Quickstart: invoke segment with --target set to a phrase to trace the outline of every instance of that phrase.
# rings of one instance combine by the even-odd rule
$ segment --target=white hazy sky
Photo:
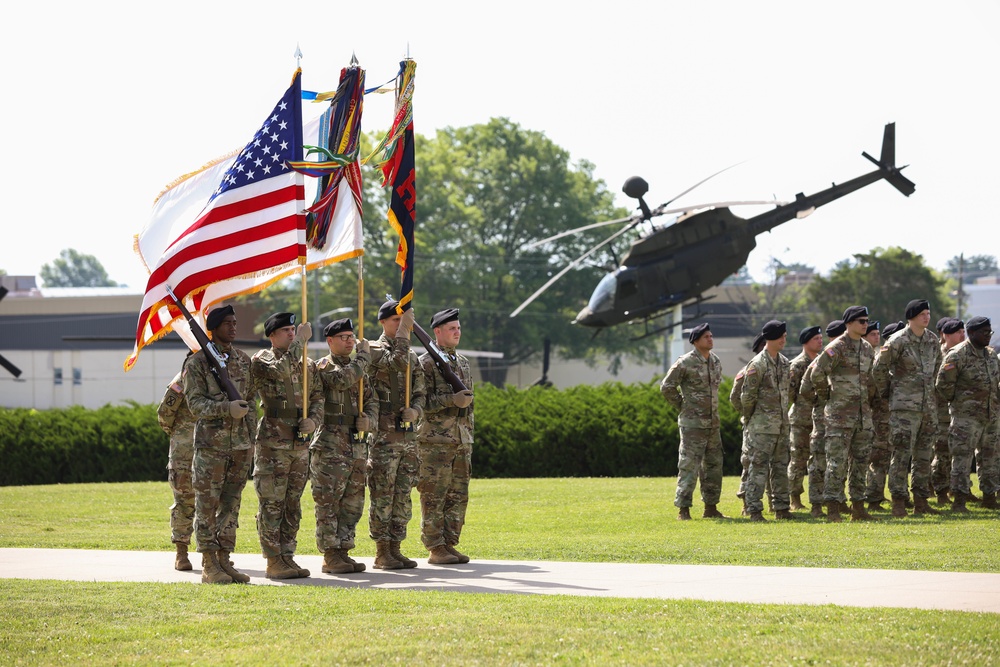
[[[1000,4],[993,2],[634,2],[358,2],[220,2],[51,2],[17,3],[0,27],[0,52],[6,101],[0,107],[5,146],[0,267],[12,274],[35,274],[67,246],[98,257],[115,281],[144,287],[147,274],[132,250],[132,237],[144,226],[157,193],[171,180],[247,142],[290,81],[300,44],[305,89],[331,90],[355,51],[371,85],[390,80],[407,51],[417,62],[414,124],[421,134],[506,116],[596,165],[596,173],[614,193],[634,173],[650,182],[649,204],[654,207],[721,167],[746,160],[677,203],[730,199],[791,198],[798,192],[811,193],[873,169],[860,152],[878,155],[884,123],[897,123],[897,159],[918,189],[909,200],[882,181],[759,238],[749,268],[760,279],[771,256],[828,271],[836,262],[877,246],[900,245],[921,254],[936,269],[958,253],[1000,255],[1000,229],[994,214],[1000,140],[996,70],[1000,57]],[[388,128],[393,100],[386,95],[366,98],[365,129]],[[618,204],[631,207],[632,201],[619,193]]]

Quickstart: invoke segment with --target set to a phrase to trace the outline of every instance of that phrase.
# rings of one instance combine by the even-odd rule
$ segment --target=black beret
[[[430,323],[432,329],[442,325],[459,319],[459,309],[455,308],[451,308],[440,311],[433,316]]]
[[[691,329],[688,338],[689,342],[693,344],[696,341],[706,332],[710,331],[710,327],[708,323],[703,323],[698,325]]]
[[[868,324],[865,335],[867,335],[874,331],[879,331],[880,325],[879,321],[872,320]]]
[[[232,305],[227,305],[225,306],[216,308],[209,312],[206,318],[206,328],[211,332],[221,325],[224,319],[230,315],[236,315]]]
[[[852,306],[847,308],[844,312],[842,319],[845,324],[849,323],[860,318],[868,316],[867,308],[863,306]]]
[[[969,320],[965,328],[968,333],[983,328],[987,328],[991,326],[991,322],[989,318],[980,316],[975,316]]]
[[[758,334],[755,338],[752,343],[752,350],[755,354],[760,352],[763,348],[765,343],[765,339],[763,334]]]
[[[781,321],[771,320],[764,324],[761,332],[765,339],[766,340],[778,340],[786,331],[786,323]]]
[[[908,303],[905,310],[905,319],[909,320],[914,318],[925,310],[929,310],[929,302],[924,299],[916,299]]]
[[[894,334],[907,326],[902,321],[898,321],[900,322],[891,323],[887,325],[882,331],[882,336],[883,340],[886,340]]]
[[[264,330],[265,336],[269,336],[275,331],[280,328],[294,325],[295,321],[295,317],[293,313],[287,312],[280,312],[272,315],[265,321]]]
[[[827,335],[831,338],[836,338],[843,334],[846,330],[846,326],[843,320],[834,320],[827,325],[826,330]]]
[[[799,343],[803,345],[816,336],[821,334],[821,327],[817,326],[813,326],[802,329],[799,335]]]
[[[345,331],[354,332],[353,324],[350,318],[343,318],[341,319],[333,320],[326,325],[323,331],[325,337],[334,336]]]
[[[394,300],[389,300],[382,304],[378,312],[378,320],[382,321],[391,317],[396,314],[396,309],[398,305],[398,301]]]
[[[954,334],[966,328],[964,321],[952,318],[941,328],[942,333],[949,334]]]
[[[940,333],[942,332],[945,325],[949,320],[954,319],[947,316],[939,319],[936,324],[936,330]]]

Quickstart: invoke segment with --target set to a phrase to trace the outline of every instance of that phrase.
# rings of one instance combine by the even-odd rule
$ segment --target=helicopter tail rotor
[[[906,165],[896,168],[895,163],[895,123],[887,123],[884,129],[883,141],[880,158],[877,160],[866,152],[862,152],[863,156],[880,168],[885,179],[905,196],[909,196],[915,192],[915,184],[903,176],[900,172]]]

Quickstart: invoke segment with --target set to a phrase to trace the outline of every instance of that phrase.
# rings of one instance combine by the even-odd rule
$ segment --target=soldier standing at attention
[[[928,503],[931,454],[937,429],[937,399],[934,383],[943,358],[936,335],[927,328],[930,321],[929,303],[925,300],[913,300],[906,307],[907,326],[884,343],[876,361],[873,373],[878,393],[888,397],[890,409],[890,437],[892,452],[889,473],[889,486],[893,501],[892,516],[901,518],[907,516],[905,504],[908,496],[906,460],[909,455],[912,472],[911,485],[915,514],[938,514]]]
[[[458,308],[451,308],[435,313],[430,325],[445,360],[467,389],[456,393],[437,367],[429,353],[422,354],[419,360],[425,376],[427,394],[424,421],[420,429],[419,450],[420,473],[418,486],[422,512],[421,538],[430,555],[428,561],[432,564],[451,564],[468,562],[470,558],[457,550],[468,506],[474,427],[473,385],[471,367],[467,358],[457,352],[461,331]]]
[[[293,313],[283,312],[271,315],[266,321],[264,331],[271,343],[271,348],[258,351],[251,360],[250,383],[261,398],[263,413],[257,426],[254,466],[254,484],[258,499],[257,527],[263,555],[267,560],[266,577],[273,579],[309,577],[309,570],[299,567],[293,558],[297,544],[297,535],[301,519],[301,498],[309,474],[308,449],[310,437],[323,417],[323,389],[315,374],[315,364],[310,360],[309,394],[303,406],[302,356],[304,347],[312,336],[311,324],[302,322],[296,331]]]
[[[806,475],[810,450],[809,441],[813,429],[812,416],[813,401],[800,394],[800,390],[802,379],[809,365],[823,348],[822,330],[820,326],[812,326],[801,330],[798,339],[803,351],[790,362],[789,402],[791,406],[789,414],[790,432],[790,460],[788,468],[788,475],[790,498],[790,510],[794,511],[804,508],[800,498],[804,492],[803,480]]]
[[[810,514],[812,518],[823,518],[824,490],[824,482],[826,471],[826,432],[824,412],[825,412],[826,399],[817,395],[812,382],[812,373],[814,373],[816,358],[808,366],[800,384],[799,393],[813,404],[812,415],[813,429],[810,439],[810,450],[808,466]],[[842,320],[838,319],[828,323],[825,332],[831,342],[846,333],[846,326]]]
[[[947,400],[941,400],[939,395],[938,406],[938,428],[935,440],[934,446],[930,480],[932,490],[936,496],[938,505],[943,505],[949,503],[951,464],[952,459],[949,447],[949,427],[951,419]],[[966,339],[965,323],[955,318],[942,318],[937,324],[943,359],[951,349]]]
[[[852,504],[852,521],[875,521],[864,506],[865,476],[870,454],[873,425],[871,417],[870,398],[872,392],[871,373],[875,352],[864,338],[869,324],[868,311],[864,306],[851,306],[845,312],[843,318],[847,332],[830,343],[816,360],[811,379],[817,395],[825,399],[824,417],[826,429],[826,472],[824,482],[824,495],[827,505],[827,519],[831,522],[841,522],[840,511],[845,501],[844,490],[845,480],[849,480],[848,489]]]
[[[721,494],[723,457],[718,406],[718,391],[722,378],[721,360],[712,350],[715,343],[708,323],[703,323],[690,330],[689,341],[695,349],[677,358],[660,384],[660,390],[665,399],[679,411],[678,418],[680,441],[678,456],[678,479],[674,505],[679,508],[678,519],[689,520],[694,488],[700,477],[702,500],[705,506],[703,518],[725,518],[717,508]]]
[[[172,380],[158,406],[157,414],[159,426],[169,436],[168,473],[168,482],[172,492],[174,501],[170,508],[171,541],[176,547],[175,570],[190,571],[192,566],[188,557],[188,549],[193,531],[195,508],[195,495],[192,479],[192,464],[194,452],[194,432],[196,419],[185,404],[181,371]]]
[[[865,496],[869,511],[881,510],[881,503],[886,502],[884,494],[887,476],[891,455],[891,446],[889,440],[889,416],[888,401],[876,390],[872,395],[871,405],[874,436],[866,474],[866,485]],[[882,332],[881,339],[882,343],[888,340],[892,335],[905,326],[904,322],[897,322],[886,325]],[[874,348],[877,357],[881,349],[880,345]]]
[[[742,516],[748,516],[746,507],[745,490],[749,466],[749,458],[747,440],[746,424],[741,415],[740,422],[742,432],[741,445],[741,463],[742,469],[737,497],[743,501]],[[742,403],[740,398],[747,366],[743,367],[735,376],[730,395],[730,401],[737,413],[742,415]],[[754,355],[758,354],[763,349],[765,341],[762,334],[758,334],[753,341],[751,348]],[[770,482],[765,490],[770,496]]]
[[[401,543],[407,537],[407,527],[412,517],[411,491],[417,482],[419,471],[417,448],[417,423],[422,418],[425,398],[425,378],[416,353],[410,349],[410,338],[414,319],[413,308],[408,309],[401,314],[396,313],[397,301],[389,300],[379,308],[378,318],[383,330],[379,338],[371,344],[371,362],[368,373],[379,404],[377,431],[370,449],[367,465],[367,481],[370,497],[369,522],[370,538],[376,542],[377,553],[374,565],[376,569],[414,568],[418,563],[402,554]],[[409,383],[409,400],[407,404],[407,383]]]
[[[197,420],[194,433],[193,482],[195,494],[195,533],[202,558],[202,582],[227,584],[235,582],[246,583],[251,579],[233,568],[228,555],[234,550],[242,493],[247,481],[252,458],[254,409],[254,395],[249,387],[250,356],[231,345],[236,338],[237,324],[233,306],[226,306],[210,311],[206,319],[206,326],[218,351],[227,357],[226,367],[230,378],[244,400],[231,401],[217,380],[203,349],[187,358],[182,373],[185,402]]]
[[[945,357],[936,380],[936,386],[943,401],[950,402],[949,444],[952,458],[951,489],[954,495],[952,511],[967,512],[966,503],[971,495],[969,476],[974,451],[979,450],[980,462],[978,469],[979,484],[983,494],[983,508],[998,509],[996,495],[1000,487],[1000,466],[997,453],[998,439],[998,421],[1000,413],[1000,361],[989,343],[993,334],[990,319],[983,317],[972,317],[966,327],[968,339],[954,347]]]
[[[311,487],[315,505],[317,548],[324,556],[322,571],[331,575],[365,571],[365,565],[351,558],[348,552],[355,547],[356,526],[363,513],[365,486],[365,470],[368,453],[368,434],[377,422],[379,407],[369,383],[364,383],[363,408],[359,410],[359,389],[370,361],[369,344],[366,340],[358,340],[355,360],[350,358],[356,342],[351,319],[332,320],[323,330],[330,353],[316,363],[316,372],[325,397],[323,422],[310,448],[309,466]]]
[[[776,520],[790,519],[787,474],[789,425],[788,421],[789,361],[780,353],[787,340],[786,323],[772,320],[763,325],[762,332],[765,339],[765,348],[748,365],[741,394],[742,413],[747,425],[748,454],[750,459],[746,489],[746,503],[751,521],[764,522],[762,500],[766,483],[770,479]]]

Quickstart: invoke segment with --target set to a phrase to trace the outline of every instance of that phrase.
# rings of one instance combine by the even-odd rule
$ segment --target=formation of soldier
[[[468,563],[470,558],[457,550],[468,503],[474,424],[473,385],[469,360],[456,350],[461,334],[458,308],[437,312],[430,322],[443,361],[467,388],[456,392],[428,352],[418,358],[408,344],[415,319],[411,308],[397,315],[397,301],[387,301],[378,312],[383,334],[374,342],[356,338],[351,319],[334,320],[323,329],[330,354],[317,361],[303,357],[303,347],[312,337],[311,324],[296,324],[293,313],[274,313],[263,325],[271,346],[250,357],[236,347],[236,316],[232,305],[214,309],[206,317],[206,326],[239,398],[233,400],[204,349],[187,357],[182,370],[169,385],[158,410],[159,424],[170,437],[168,476],[174,499],[170,515],[171,539],[176,548],[175,569],[192,570],[187,551],[194,533],[202,560],[203,583],[247,583],[251,578],[235,569],[230,556],[235,547],[241,497],[251,472],[258,501],[256,525],[268,579],[306,578],[312,573],[294,562],[305,482],[310,481],[315,506],[317,547],[323,555],[323,573],[340,574],[365,571],[365,565],[351,558],[357,524],[362,518],[366,486],[371,496],[369,530],[377,548],[376,569],[414,568],[418,564],[400,551],[412,514],[410,494],[417,485],[422,507],[421,538],[432,564]]]
[[[984,508],[996,509],[1000,480],[1000,359],[989,343],[993,334],[989,318],[974,317],[967,323],[948,317],[937,322],[938,336],[929,329],[930,310],[928,301],[919,298],[906,305],[905,320],[881,328],[863,305],[852,306],[826,327],[826,347],[820,326],[806,327],[797,336],[803,351],[790,361],[782,354],[787,338],[785,322],[767,321],[754,343],[754,358],[736,374],[730,398],[745,427],[741,455],[743,470],[738,496],[743,499],[745,516],[756,522],[764,522],[764,497],[778,520],[790,519],[793,511],[803,509],[806,477],[811,516],[839,523],[846,512],[853,521],[877,521],[871,513],[890,500],[893,517],[940,513],[929,502],[936,497],[938,506],[950,504],[953,512],[967,512],[967,502],[981,502]],[[696,480],[700,479],[706,518],[723,517],[716,509],[721,490],[722,457],[719,436],[718,398],[721,370],[707,323],[692,328],[689,339],[695,349],[676,360],[660,385],[665,399],[677,408],[681,438],[676,499],[680,520],[688,520]],[[971,493],[971,474],[974,460],[982,498]]]

